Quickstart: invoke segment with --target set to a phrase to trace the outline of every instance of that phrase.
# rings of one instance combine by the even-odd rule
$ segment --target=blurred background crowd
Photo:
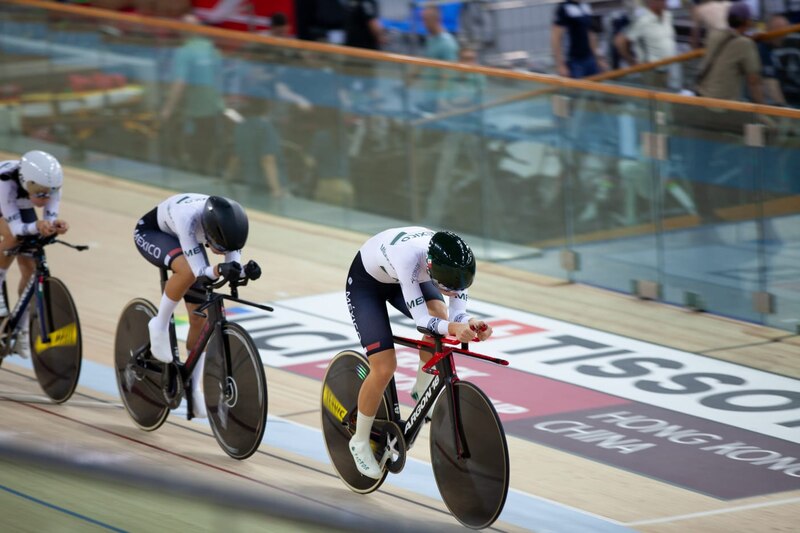
[[[665,300],[680,303],[686,294],[706,291],[712,278],[718,307],[731,315],[758,320],[763,311],[753,311],[750,294],[784,278],[762,275],[787,248],[781,244],[792,237],[770,218],[799,212],[800,118],[757,116],[741,107],[721,107],[721,100],[762,103],[785,108],[800,107],[800,33],[800,0],[708,0],[696,3],[677,0],[514,1],[288,0],[71,0],[51,11],[0,4],[0,138],[8,148],[34,140],[75,165],[179,190],[199,187],[242,200],[247,206],[367,232],[387,224],[410,223],[449,228],[483,238],[482,258],[502,260],[543,274],[576,279],[627,292],[633,279],[662,277]],[[722,221],[749,224],[733,232],[750,244],[731,247],[748,266],[734,276],[720,275],[730,264],[711,269],[704,248],[680,249],[671,272],[660,233],[675,228],[717,228]],[[576,85],[565,78],[584,78],[613,85],[720,99],[702,107],[640,93],[605,91],[597,84]],[[80,16],[76,5],[102,9],[105,15]],[[711,232],[691,236],[709,246],[717,242]]]

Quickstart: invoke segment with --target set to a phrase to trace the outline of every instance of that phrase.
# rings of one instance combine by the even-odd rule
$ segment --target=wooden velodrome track
[[[206,425],[191,423],[173,414],[166,425],[151,434],[138,430],[121,407],[118,396],[80,388],[71,401],[59,406],[46,403],[30,371],[16,365],[10,357],[0,370],[0,412],[2,441],[49,450],[72,450],[121,458],[131,466],[157,470],[164,474],[261,492],[297,496],[311,509],[337,506],[355,513],[398,520],[411,515],[436,530],[458,525],[440,501],[387,483],[376,493],[365,497],[348,491],[325,462],[314,462],[265,441],[257,455],[239,463],[222,454]],[[548,447],[510,437],[512,488],[640,531],[796,531],[800,520],[800,490],[731,501],[723,501]],[[786,332],[687,311],[579,285],[563,284],[492,264],[481,264],[472,294],[474,298],[695,353],[713,352],[713,356],[796,378],[800,377],[800,340],[786,337]],[[157,301],[159,294],[156,271],[142,260],[130,239],[135,221],[171,192],[69,168],[61,214],[72,223],[68,241],[93,243],[93,250],[80,254],[56,245],[47,250],[52,273],[67,282],[80,312],[85,360],[111,367],[115,326],[122,307],[136,295]],[[367,236],[251,212],[251,233],[246,255],[260,262],[266,275],[243,291],[242,296],[263,302],[340,290],[353,253]],[[267,369],[271,416],[318,429],[320,382],[274,368]],[[9,519],[17,504],[9,494],[0,494],[0,530],[34,530],[25,518]],[[118,526],[133,530],[176,529],[191,526],[197,530],[216,529],[208,524],[192,524],[190,516],[182,523],[137,521]],[[419,442],[410,455],[427,461],[427,442]],[[493,528],[507,532],[526,528],[503,521],[503,515]],[[270,424],[266,432],[280,431],[280,425]]]

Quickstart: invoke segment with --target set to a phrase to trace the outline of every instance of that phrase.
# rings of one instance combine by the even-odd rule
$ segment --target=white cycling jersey
[[[15,160],[0,161],[0,212],[9,225],[12,234],[20,236],[29,235],[37,235],[36,222],[24,223],[21,216],[21,210],[30,209],[34,207],[27,192],[21,185],[19,178],[20,161]],[[61,193],[60,189],[52,194],[43,209],[43,219],[51,222],[57,220]]]
[[[435,329],[440,335],[448,334],[448,322],[432,317],[428,312],[420,285],[421,283],[431,281],[427,268],[427,252],[430,241],[435,232],[425,227],[412,226],[388,229],[370,238],[359,250],[366,271],[379,282],[390,284],[399,284],[406,304],[417,326]],[[466,323],[471,318],[466,312],[468,298],[467,289],[449,296],[449,321]]]
[[[216,279],[213,269],[202,250],[207,239],[201,223],[201,217],[205,203],[209,196],[201,194],[188,193],[171,196],[159,204],[157,208],[157,214],[159,229],[164,232],[178,238],[183,253],[196,277],[205,276],[212,279]],[[241,262],[241,251],[225,252],[225,262]]]

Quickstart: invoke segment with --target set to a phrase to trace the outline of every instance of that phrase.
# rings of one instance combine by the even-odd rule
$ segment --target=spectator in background
[[[291,38],[290,28],[286,14],[280,12],[276,12],[271,16],[270,23],[270,28],[268,35],[275,37],[287,38]]]
[[[423,9],[422,14],[423,23],[427,33],[425,45],[425,57],[432,59],[444,61],[455,61],[458,59],[459,47],[455,38],[447,31],[442,22],[441,12],[439,6],[428,6]]]
[[[688,129],[687,136],[696,136],[704,142],[693,142],[691,150],[687,154],[687,167],[693,171],[693,199],[702,222],[711,223],[721,221],[716,211],[720,207],[734,205],[740,201],[741,177],[751,163],[747,151],[736,151],[732,154],[727,148],[728,142],[741,143],[744,125],[752,121],[752,117],[747,114],[726,112],[717,109],[694,106],[681,106],[677,111],[685,116],[675,118],[675,124]],[[745,84],[753,102],[763,103],[760,60],[756,43],[745,35],[751,24],[751,14],[747,4],[738,1],[729,8],[727,20],[729,29],[712,33],[709,37],[705,56],[698,76],[697,93],[702,96],[730,100],[744,100],[744,90]]]
[[[439,6],[428,6],[423,9],[421,15],[427,33],[424,52],[424,56],[430,59],[453,62],[458,60],[459,54],[459,46],[454,36],[447,31],[442,22],[441,12]],[[436,112],[442,99],[446,97],[449,80],[452,76],[452,72],[443,69],[425,68],[422,75],[424,96],[423,101],[416,104],[425,112]],[[417,74],[412,73],[412,80]]]
[[[375,50],[379,50],[385,41],[385,36],[379,16],[379,6],[377,0],[348,0],[345,21],[345,45],[355,47]]]
[[[302,40],[319,41],[329,41],[338,44],[343,42],[335,37],[344,30],[345,10],[341,0],[294,0],[294,7],[297,37]]]
[[[764,90],[766,102],[772,105],[779,105],[784,106],[788,105],[784,94],[781,85],[779,73],[779,59],[775,57],[774,52],[781,47],[785,39],[785,35],[771,39],[758,42],[759,53],[762,65],[762,73],[764,85]],[[788,19],[782,15],[772,15],[767,23],[766,32],[773,32],[787,28],[790,24]]]
[[[624,30],[618,33],[614,39],[616,48],[629,65],[633,66],[639,63],[647,63],[666,59],[675,55],[677,51],[675,31],[671,12],[666,9],[667,0],[646,0],[646,8],[639,10],[633,23]],[[667,68],[653,69],[645,73],[647,85],[663,88],[667,86]]]
[[[174,54],[172,61],[171,82],[160,119],[168,128],[166,142],[177,144],[176,150],[181,164],[192,171],[217,176],[220,170],[220,143],[224,103],[222,93],[222,83],[223,63],[221,55],[212,41],[202,35],[189,33],[183,44]],[[182,19],[188,23],[199,24],[199,19],[190,14]]]
[[[591,7],[588,3],[574,0],[567,0],[556,7],[551,35],[551,46],[557,72],[560,76],[577,78],[581,78],[593,75],[608,68],[598,47],[597,33],[593,23]],[[563,43],[566,33],[567,51],[566,60],[563,52]]]
[[[731,100],[744,100],[743,90],[746,85],[752,100],[757,103],[763,103],[761,76],[761,63],[756,43],[745,34],[751,25],[751,13],[747,4],[739,2],[732,5],[728,12],[728,21],[729,29],[713,33],[709,38],[706,54],[700,68],[702,78],[697,87],[699,95],[709,97]]]
[[[727,17],[731,2],[727,0],[696,0],[691,9],[692,26],[690,34],[690,43],[693,48],[701,48],[704,42],[703,35],[704,33],[707,40],[713,32],[728,29]]]
[[[427,194],[425,220],[428,224],[441,225],[444,221],[445,217],[458,210],[449,210],[446,206],[454,190],[465,191],[468,185],[480,182],[482,165],[481,157],[484,152],[481,142],[483,138],[480,129],[482,114],[479,106],[482,102],[486,85],[486,76],[474,72],[456,71],[450,81],[448,95],[441,102],[442,111],[448,111],[453,114],[436,123],[438,127],[446,132],[441,144],[436,151],[439,155],[436,165],[431,191]],[[476,48],[466,45],[459,50],[459,63],[471,65],[478,65],[478,56]]]

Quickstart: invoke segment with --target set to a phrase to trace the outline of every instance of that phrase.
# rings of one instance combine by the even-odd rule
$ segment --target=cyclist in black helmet
[[[249,226],[246,214],[238,202],[222,197],[187,193],[171,196],[142,217],[138,222],[134,232],[134,240],[140,253],[154,266],[171,269],[172,273],[166,284],[157,315],[148,324],[153,357],[163,362],[171,362],[173,357],[170,349],[169,328],[170,319],[180,300],[185,299],[189,320],[187,347],[189,351],[197,341],[205,319],[192,313],[203,302],[186,293],[201,276],[214,279],[224,276],[228,278],[245,275],[252,280],[260,277],[260,267],[252,259],[242,268],[240,251],[247,241]],[[193,408],[196,416],[205,417],[205,405],[201,389],[204,360],[203,355],[194,370],[193,378],[194,396]],[[223,255],[225,260],[212,266],[206,250],[215,255]]]
[[[387,302],[421,326],[466,342],[476,337],[485,341],[492,333],[492,328],[484,322],[470,317],[466,312],[468,287],[472,284],[476,269],[475,257],[469,246],[455,233],[444,231],[436,232],[423,227],[403,227],[386,230],[369,239],[360,249],[353,262],[347,278],[346,295],[351,318],[370,362],[370,371],[359,392],[356,432],[350,442],[350,449],[359,470],[365,476],[380,478],[381,471],[370,448],[369,435],[383,392],[394,374],[397,364],[390,323],[386,306]],[[415,398],[426,389],[432,376],[420,371],[431,355],[421,351],[417,379],[411,393]],[[443,296],[447,296],[450,304],[445,304]]]

